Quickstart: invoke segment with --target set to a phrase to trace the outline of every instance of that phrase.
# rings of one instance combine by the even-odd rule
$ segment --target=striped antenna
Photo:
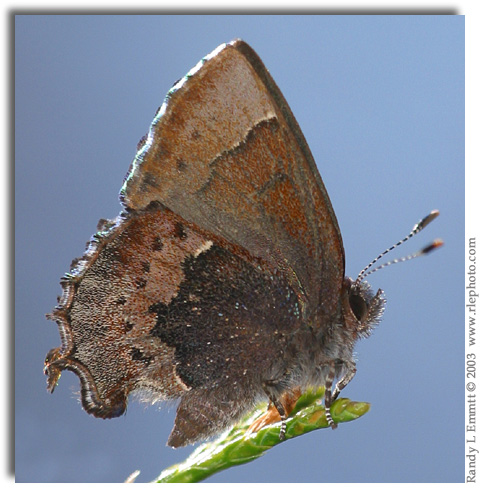
[[[380,254],[360,272],[354,284],[355,288],[369,275],[383,268],[400,262],[407,261],[426,254],[437,248],[441,247],[444,243],[439,239],[437,239],[421,250],[408,256],[392,260],[370,270],[370,269],[377,261],[424,229],[424,228],[440,215],[439,210],[434,210],[415,225],[407,236]]]

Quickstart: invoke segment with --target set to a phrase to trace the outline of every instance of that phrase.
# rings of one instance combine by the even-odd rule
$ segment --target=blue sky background
[[[441,211],[440,219],[394,254],[400,257],[441,236],[446,246],[431,256],[384,270],[368,279],[374,288],[384,288],[388,301],[383,321],[370,338],[356,346],[358,374],[342,395],[373,404],[369,413],[358,421],[341,425],[337,431],[322,430],[282,444],[257,461],[213,476],[209,482],[462,482],[464,478],[464,271],[464,17],[450,16],[17,16],[15,24],[15,285],[15,469],[17,482],[123,481],[135,468],[142,471],[137,481],[152,481],[164,468],[188,457],[192,448],[173,450],[165,446],[176,413],[172,407],[151,407],[132,401],[125,417],[104,422],[87,415],[77,402],[78,378],[66,371],[54,395],[48,394],[42,369],[45,352],[60,344],[56,325],[43,317],[55,306],[61,277],[73,258],[81,255],[100,218],[114,218],[119,212],[118,192],[137,146],[170,86],[219,44],[240,36],[257,51],[287,99],[307,139],[335,209],[342,232],[349,275],[355,276],[371,259],[405,235],[419,219],[435,208]]]

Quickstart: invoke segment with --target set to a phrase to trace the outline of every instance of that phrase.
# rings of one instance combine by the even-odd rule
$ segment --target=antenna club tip
[[[435,219],[439,216],[440,212],[437,210],[433,210],[419,222],[416,224],[412,230],[412,236],[422,230]]]
[[[440,212],[437,210],[433,210],[424,218],[420,221],[419,226],[422,230],[424,228],[439,216]]]
[[[425,219],[425,225],[429,223],[435,219],[440,215],[440,211],[438,210],[432,210],[429,214]]]
[[[435,239],[432,243],[425,247],[421,252],[422,254],[426,254],[430,252],[435,249],[442,247],[444,244],[444,242],[440,239]]]

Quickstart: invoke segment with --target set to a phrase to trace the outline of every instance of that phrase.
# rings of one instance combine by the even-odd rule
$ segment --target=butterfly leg
[[[332,361],[329,366],[329,369],[325,381],[325,396],[324,394],[325,413],[326,419],[329,425],[333,430],[338,426],[333,420],[331,416],[330,409],[332,402],[332,389],[333,381],[335,377],[335,362]]]
[[[286,423],[287,413],[280,399],[275,392],[275,386],[278,386],[278,383],[273,384],[272,382],[266,381],[263,386],[264,390],[268,397],[270,401],[277,410],[280,416],[281,422],[281,427],[279,437],[280,440],[284,440],[286,431]]]
[[[356,368],[356,364],[352,361],[344,361],[345,372],[342,378],[337,382],[336,386],[332,395],[332,401],[335,401],[340,393],[340,391],[344,389],[350,382],[354,377],[356,373],[357,369]]]
[[[333,420],[331,416],[330,409],[332,402],[335,401],[340,393],[348,384],[352,380],[356,373],[356,364],[351,361],[344,362],[345,372],[341,379],[337,383],[332,394],[332,390],[333,380],[334,380],[336,371],[336,366],[335,362],[331,362],[329,368],[325,382],[325,402],[326,418],[328,423],[333,430],[338,426]]]
[[[248,429],[248,433],[256,433],[264,427],[281,421],[281,417],[278,410],[271,401],[270,401],[267,411],[254,421],[252,423]],[[287,417],[290,415],[302,393],[300,387],[294,387],[281,395],[280,400],[281,405],[283,406]]]

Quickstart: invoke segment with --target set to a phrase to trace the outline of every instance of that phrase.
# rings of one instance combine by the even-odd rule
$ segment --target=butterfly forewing
[[[244,248],[250,253],[286,273],[304,302],[310,319],[319,315],[327,319],[338,311],[338,298],[344,274],[344,255],[340,233],[333,209],[305,139],[285,99],[255,52],[244,42],[236,41],[217,49],[171,90],[153,123],[145,145],[138,152],[121,193],[124,204],[133,209],[145,207],[152,201],[158,201],[187,220]]]

